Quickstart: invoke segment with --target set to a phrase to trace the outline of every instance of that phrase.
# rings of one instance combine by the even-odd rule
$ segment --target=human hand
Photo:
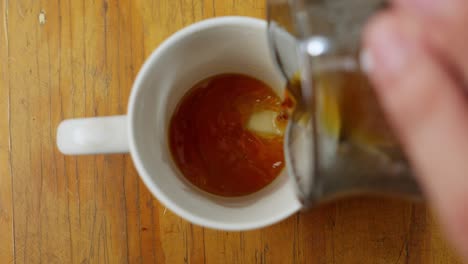
[[[440,221],[448,236],[464,257],[468,259],[468,92],[468,0],[393,0],[391,9],[378,15],[369,23],[365,36],[364,45],[367,51],[367,64],[370,78],[376,87],[376,92],[386,114],[400,139],[421,184]]]

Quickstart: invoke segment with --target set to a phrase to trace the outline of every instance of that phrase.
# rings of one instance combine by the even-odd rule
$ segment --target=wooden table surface
[[[234,15],[265,17],[265,0],[0,0],[0,263],[280,263],[458,263],[457,259],[442,237],[433,218],[424,206],[401,201],[359,198],[336,202],[306,213],[297,214],[274,226],[251,232],[225,232],[211,230],[192,225],[173,214],[152,197],[138,176],[128,155],[107,155],[71,157],[61,155],[55,146],[56,128],[60,121],[67,118],[120,114],[125,113],[130,89],[135,76],[144,60],[163,40],[176,31],[196,21],[215,16]]]

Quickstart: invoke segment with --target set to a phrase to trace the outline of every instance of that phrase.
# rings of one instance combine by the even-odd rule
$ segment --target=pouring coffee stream
[[[333,0],[270,0],[268,4],[269,36],[271,50],[277,64],[288,82],[287,93],[295,103],[285,135],[285,154],[288,171],[294,180],[298,197],[305,207],[340,196],[358,193],[384,194],[416,198],[420,198],[420,190],[413,178],[409,165],[381,110],[368,78],[362,70],[359,62],[361,29],[369,17],[377,10],[384,7],[387,2],[380,0],[357,0],[353,1]]]

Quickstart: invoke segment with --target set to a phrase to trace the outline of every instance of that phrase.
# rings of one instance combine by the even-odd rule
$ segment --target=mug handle
[[[98,154],[111,153],[129,153],[128,135],[127,130],[128,130],[127,117],[126,115],[121,115],[119,116],[100,117],[88,118],[70,119],[62,121],[58,127],[57,132],[57,144],[58,148],[63,154],[70,155]]]

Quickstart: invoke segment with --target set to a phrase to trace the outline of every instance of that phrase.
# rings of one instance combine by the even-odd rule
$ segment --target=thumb
[[[406,19],[394,14],[384,14],[374,20],[366,31],[365,46],[369,53],[371,67],[369,73],[371,79],[375,86],[377,95],[388,118],[400,139],[421,184],[439,216],[442,224],[451,239],[466,257],[468,257],[468,108],[462,90],[425,47],[418,31],[413,24],[405,24]]]

